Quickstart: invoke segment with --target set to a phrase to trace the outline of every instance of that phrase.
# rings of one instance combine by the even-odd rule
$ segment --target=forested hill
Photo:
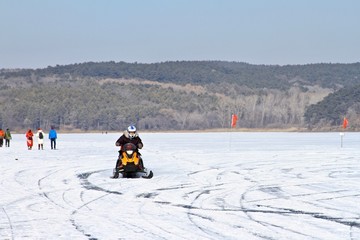
[[[357,91],[360,87],[360,63],[346,64],[330,64],[288,65],[284,66],[272,65],[257,65],[235,62],[209,61],[178,61],[148,64],[117,62],[92,62],[50,67],[42,69],[0,69],[0,127],[10,127],[14,129],[36,128],[40,127],[47,128],[53,125],[62,130],[80,129],[85,130],[119,130],[131,123],[137,124],[140,129],[165,130],[228,128],[231,113],[235,113],[239,115],[238,127],[251,128],[286,128],[290,127],[314,129],[336,129],[344,115],[350,115],[350,127],[355,130],[360,126],[356,119],[360,113],[358,105],[360,101],[358,94],[354,93],[349,97],[333,97],[338,95],[346,96],[348,91]]]
[[[1,75],[6,78],[13,77],[28,77],[32,75],[42,77],[47,76],[68,74],[74,77],[124,78],[137,78],[169,83],[182,84],[188,83],[197,85],[202,84],[219,83],[223,82],[241,84],[253,88],[287,89],[296,82],[302,85],[316,85],[333,88],[338,85],[345,86],[351,86],[359,83],[360,69],[360,63],[348,64],[325,64],[291,65],[282,66],[274,65],[253,65],[245,63],[233,62],[211,61],[178,61],[176,62],[168,62],[149,64],[132,63],[118,62],[104,62],[96,63],[92,62],[60,66],[50,67],[43,69],[26,69],[14,72],[3,72]]]

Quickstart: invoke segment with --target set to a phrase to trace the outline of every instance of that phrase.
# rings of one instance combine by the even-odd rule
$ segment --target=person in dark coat
[[[119,172],[121,167],[121,164],[122,148],[125,144],[130,143],[134,144],[137,148],[138,149],[142,149],[143,145],[142,141],[137,132],[136,126],[130,125],[120,138],[116,141],[115,145],[120,147],[119,154],[119,156],[116,163],[114,175],[114,178],[117,178],[119,176]],[[144,168],[143,163],[141,157],[140,158],[140,166],[142,169]],[[139,155],[140,157],[140,152]]]
[[[10,147],[10,141],[12,138],[11,133],[9,129],[6,129],[5,136],[5,145],[6,147]]]

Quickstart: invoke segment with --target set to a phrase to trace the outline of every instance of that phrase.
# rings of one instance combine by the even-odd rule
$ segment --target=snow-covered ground
[[[58,150],[50,150],[49,141],[45,141],[45,150],[27,150],[25,136],[14,134],[10,148],[0,148],[0,239],[191,239],[360,239],[360,133],[345,133],[342,148],[339,133],[225,133],[140,133],[145,146],[141,152],[147,167],[154,171],[153,179],[110,179],[117,155],[117,149],[114,144],[120,134],[59,134]]]

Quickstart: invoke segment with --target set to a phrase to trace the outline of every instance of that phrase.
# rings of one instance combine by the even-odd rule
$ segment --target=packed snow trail
[[[1,173],[0,178],[0,239],[350,239],[360,239],[360,208],[358,204],[360,197],[360,133],[346,133],[342,148],[338,133],[228,133],[140,133],[145,146],[141,151],[146,166],[154,171],[153,179],[110,179],[118,151],[114,144],[119,134],[59,134],[58,150],[50,150],[49,142],[45,142],[44,150],[27,150],[24,136],[14,134],[10,148],[0,148]]]

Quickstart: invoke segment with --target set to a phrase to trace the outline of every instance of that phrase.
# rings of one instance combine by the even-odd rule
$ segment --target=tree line
[[[69,130],[104,130],[108,131],[123,129],[131,123],[136,124],[140,129],[157,130],[190,130],[229,127],[231,114],[235,112],[239,116],[238,127],[251,128],[284,128],[293,127],[313,129],[319,129],[338,125],[343,115],[348,115],[354,129],[358,126],[359,102],[359,84],[360,72],[359,63],[349,64],[320,64],[277,66],[255,65],[233,62],[203,61],[151,63],[149,64],[104,62],[98,63],[85,63],[36,69],[0,70],[0,126],[6,126],[15,129],[21,129],[42,127],[46,129],[53,125],[60,129]]]

